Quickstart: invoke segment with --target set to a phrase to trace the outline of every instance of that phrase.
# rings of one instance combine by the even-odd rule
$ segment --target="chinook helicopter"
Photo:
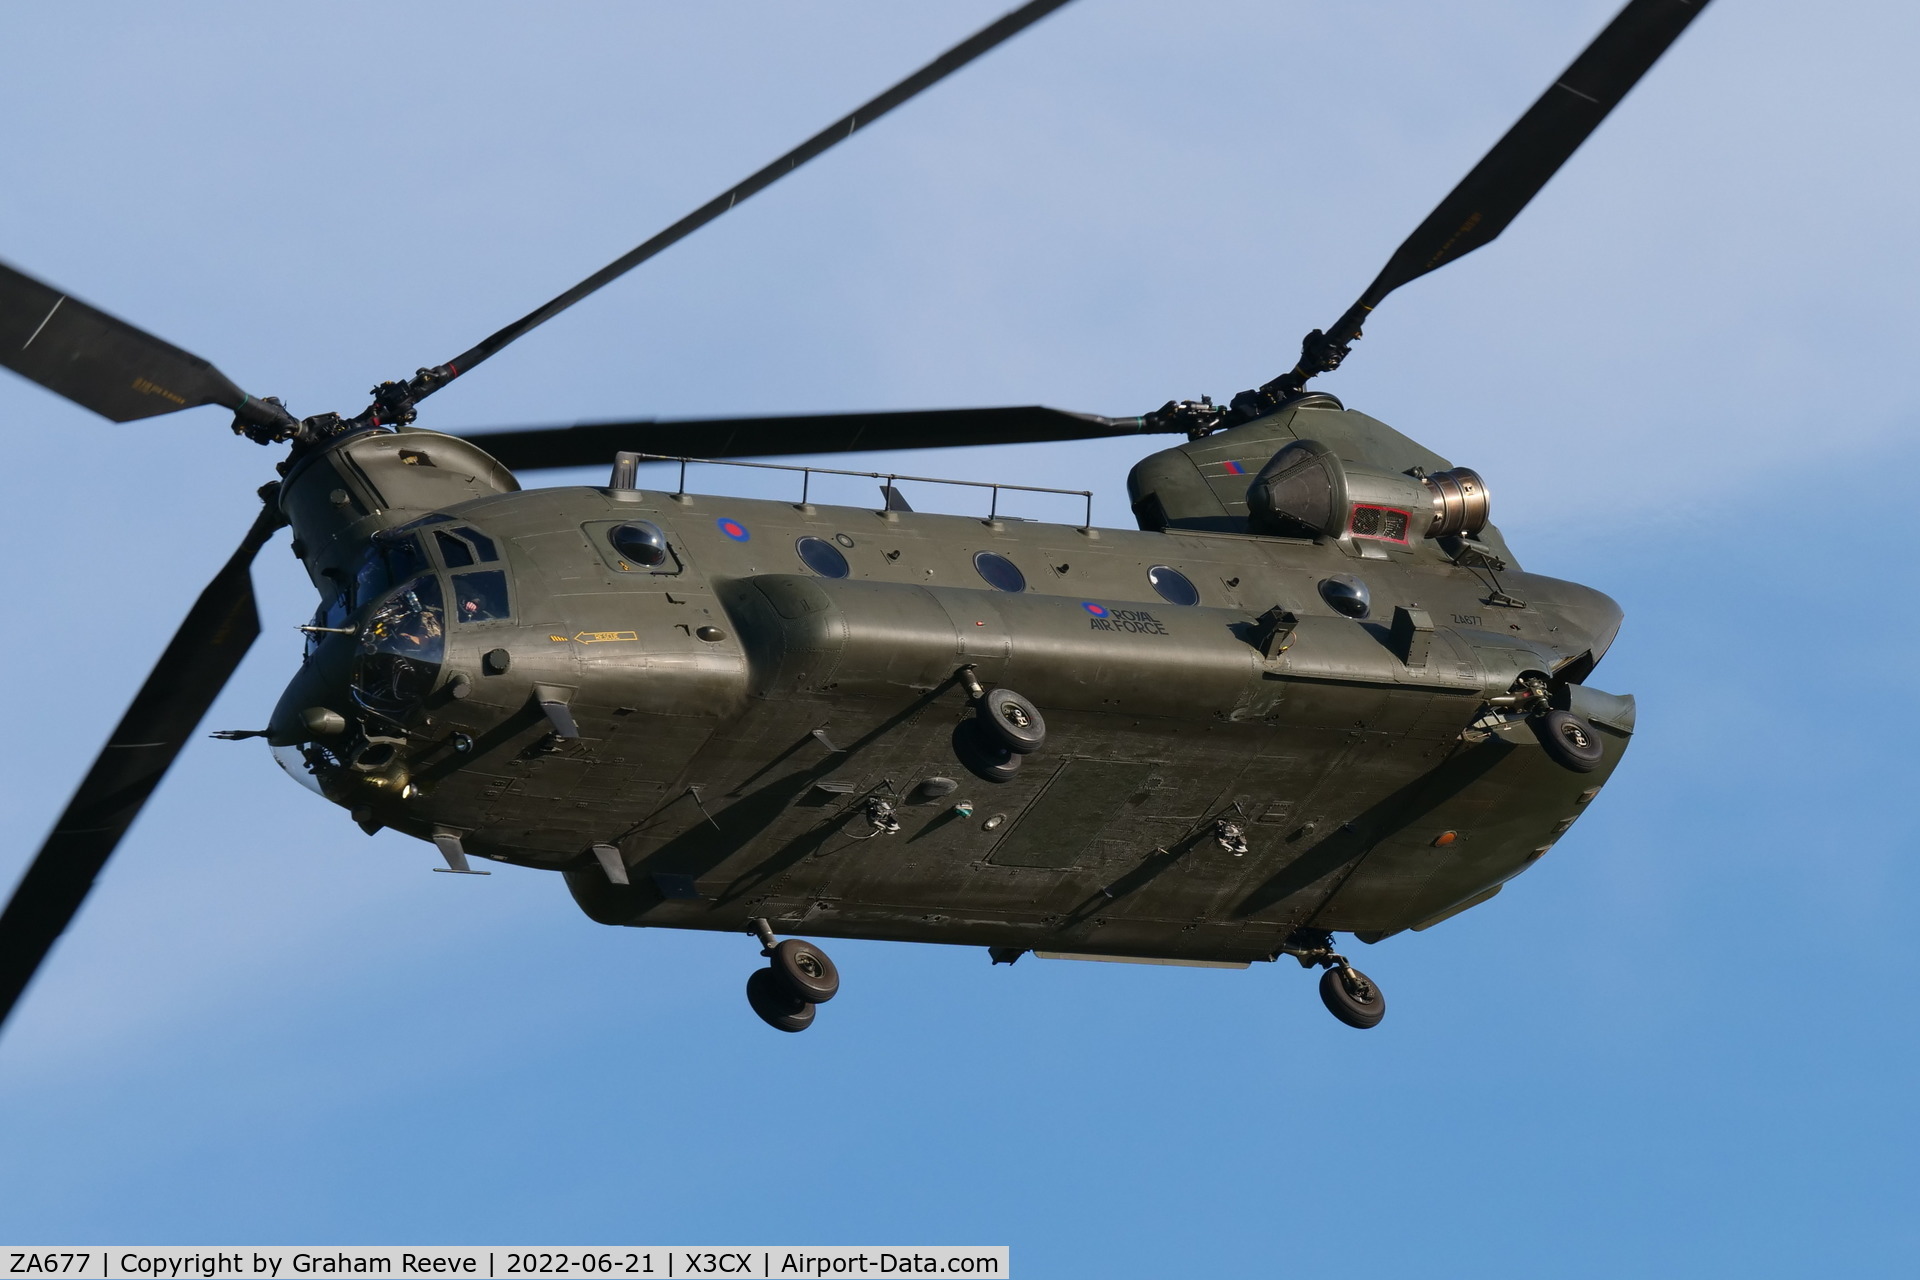
[[[416,427],[421,402],[507,345],[1068,2],[1032,0],[608,266],[455,358],[377,387],[362,413],[296,416],[275,398],[251,396],[209,363],[12,268],[0,264],[0,363],[116,423],[217,404],[249,441],[290,446],[241,545],[197,600],[0,914],[0,1020],[11,1010],[124,834],[260,631],[249,565],[283,525],[320,598],[301,664],[263,728],[214,735],[265,740],[285,770],[373,833],[386,827],[432,844],[452,875],[490,860],[559,872],[581,910],[600,924],[741,931],[761,945],[746,991],[754,1013],[784,1032],[806,1029],[841,981],[816,936],[980,945],[997,965],[1026,956],[1245,968],[1285,956],[1321,970],[1320,998],[1348,1026],[1377,1026],[1386,998],[1335,946],[1429,928],[1494,896],[1570,828],[1616,768],[1634,730],[1634,701],[1588,683],[1622,624],[1618,605],[1596,589],[1524,571],[1494,524],[1482,478],[1307,383],[1337,368],[1389,292],[1493,240],[1690,23],[1707,0],[1632,0],[1428,217],[1334,326],[1309,333],[1291,370],[1226,402],[1180,400],[1131,418],[1022,407],[590,424],[457,436]],[[1127,479],[1137,529],[1121,530],[1074,524],[1001,515],[1002,485],[884,474],[878,510],[812,502],[817,465],[791,467],[792,501],[690,493],[688,464],[771,456],[1139,436],[1186,437],[1138,462]],[[987,492],[984,516],[912,511],[897,482],[966,483]],[[522,489],[516,471],[608,465],[603,487]],[[663,464],[674,488],[642,488],[641,465]]]

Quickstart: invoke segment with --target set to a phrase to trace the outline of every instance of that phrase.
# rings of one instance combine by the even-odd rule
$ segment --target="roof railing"
[[[637,488],[637,465],[642,462],[666,462],[679,464],[677,488],[673,496],[680,498],[686,495],[687,468],[690,464],[724,466],[800,473],[802,483],[799,506],[809,506],[811,479],[816,474],[870,479],[884,481],[883,494],[893,495],[897,481],[955,486],[990,490],[990,508],[985,520],[989,523],[999,519],[998,504],[1001,491],[1037,493],[1080,498],[1085,504],[1081,531],[1091,530],[1092,491],[922,476],[892,472],[884,473],[724,459],[708,459],[638,452],[620,452],[615,458],[612,488]]]

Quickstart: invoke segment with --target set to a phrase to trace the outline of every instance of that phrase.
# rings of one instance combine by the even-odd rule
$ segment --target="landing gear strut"
[[[768,958],[768,966],[754,971],[747,983],[747,996],[753,1011],[767,1024],[783,1031],[796,1032],[806,1029],[814,1020],[817,1005],[833,998],[840,988],[838,970],[826,953],[809,942],[798,939],[776,940],[767,919],[753,919],[750,929],[762,944],[762,955]]]
[[[1331,932],[1314,929],[1296,929],[1282,946],[1283,953],[1293,955],[1303,967],[1321,966],[1326,970],[1319,983],[1319,994],[1330,1013],[1346,1025],[1360,1029],[1369,1029],[1379,1024],[1386,1011],[1384,995],[1376,984],[1334,949]]]

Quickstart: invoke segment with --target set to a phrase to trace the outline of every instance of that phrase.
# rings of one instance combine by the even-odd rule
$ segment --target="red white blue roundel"
[[[751,535],[745,526],[730,518],[723,518],[716,520],[717,528],[728,538],[737,542],[744,542],[750,540]]]
[[[1098,618],[1105,618],[1109,616],[1109,610],[1102,605],[1092,602],[1083,602],[1082,607],[1090,614]]]

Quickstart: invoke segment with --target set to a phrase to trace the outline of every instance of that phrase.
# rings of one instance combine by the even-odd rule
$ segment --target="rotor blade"
[[[1494,240],[1697,16],[1710,0],[1631,0],[1611,22],[1394,253],[1383,271],[1325,335],[1310,335],[1300,363],[1290,377],[1307,378],[1337,366],[1371,312],[1391,291]]]
[[[26,872],[0,918],[0,1024],[4,1020],[53,944],[78,910],[110,855],[253,642],[260,628],[250,574],[250,561],[283,520],[271,502],[259,515],[236,552],[202,592]]]
[[[1078,440],[1179,431],[1178,427],[1154,425],[1142,417],[1110,418],[1037,406],[670,420],[653,419],[469,433],[464,436],[512,470],[608,465],[619,450],[707,458],[754,457]]]
[[[209,404],[239,410],[250,398],[213,365],[0,262],[0,363],[70,400],[119,423]]]
[[[1031,0],[986,27],[886,91],[861,106],[580,283],[441,366],[446,372],[438,379],[420,384],[413,397],[420,400],[450,380],[467,372],[521,336],[764,189],[813,158],[1064,5],[1069,0]]]

